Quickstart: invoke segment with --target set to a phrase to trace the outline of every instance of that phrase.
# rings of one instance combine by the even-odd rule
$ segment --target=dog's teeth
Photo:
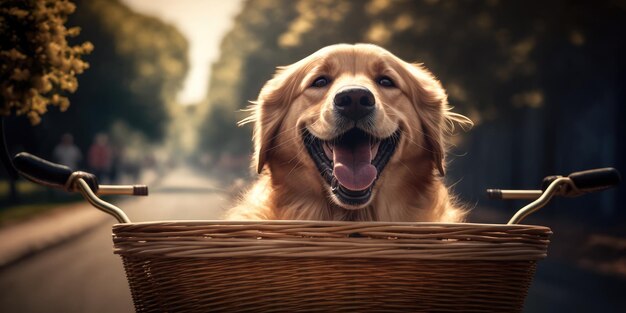
[[[333,153],[334,153],[332,148],[330,144],[327,143],[329,142],[324,142],[322,152],[326,157],[327,158],[332,161],[333,157]]]
[[[382,142],[378,141],[374,143],[373,143],[371,147],[371,162],[373,162],[378,154],[379,149],[380,145],[380,143]]]

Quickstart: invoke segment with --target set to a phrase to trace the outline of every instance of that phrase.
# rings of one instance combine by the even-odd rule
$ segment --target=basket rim
[[[318,226],[378,226],[428,226],[433,227],[437,226],[460,227],[465,227],[472,226],[478,228],[491,228],[512,229],[524,229],[533,228],[551,232],[550,227],[540,225],[518,224],[473,223],[456,223],[434,222],[398,222],[376,221],[334,221],[312,220],[163,220],[159,221],[151,221],[124,223],[116,223],[112,225],[113,229],[134,226],[152,226],[165,225],[169,226],[182,225],[191,225],[195,226],[208,225],[223,225],[227,226],[232,225],[295,225]]]
[[[457,223],[362,222],[330,221],[248,221],[193,220],[189,221],[170,221],[117,224],[113,226],[114,252],[121,255],[212,258],[225,257],[258,257],[262,256],[287,257],[351,257],[401,259],[516,260],[535,260],[545,258],[551,230],[545,226]]]

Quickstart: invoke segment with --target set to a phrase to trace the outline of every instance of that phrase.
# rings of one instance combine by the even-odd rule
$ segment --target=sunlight
[[[140,13],[157,17],[177,27],[189,41],[189,55],[190,69],[184,82],[182,90],[177,94],[177,102],[184,105],[195,104],[205,99],[209,83],[211,64],[218,59],[220,44],[223,36],[232,26],[234,16],[240,11],[241,0],[228,1],[210,0],[199,1],[195,0],[181,0],[177,1],[163,0],[123,0],[123,2],[136,11]]]

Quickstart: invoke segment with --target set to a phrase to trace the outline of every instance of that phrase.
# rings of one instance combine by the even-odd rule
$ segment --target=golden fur
[[[241,123],[254,122],[254,141],[255,151],[253,165],[261,175],[238,205],[227,213],[227,218],[237,220],[299,220],[404,221],[445,222],[461,222],[467,212],[457,205],[442,181],[447,137],[457,123],[463,126],[471,125],[471,120],[450,111],[446,94],[439,81],[421,65],[406,63],[382,48],[369,44],[339,44],[326,47],[292,65],[280,68],[272,79],[265,84],[251,109],[252,115]],[[376,114],[369,132],[380,138],[385,138],[400,130],[399,142],[394,154],[374,185],[370,202],[362,208],[343,208],[330,194],[328,185],[323,179],[305,148],[302,137],[302,129],[306,128],[318,138],[329,140],[338,135],[337,120],[332,111],[332,98],[340,87],[355,84],[366,87],[374,94],[376,101]],[[321,75],[327,75],[333,78],[328,88],[311,88],[312,82]],[[389,76],[398,88],[383,88],[374,81],[381,75]]]

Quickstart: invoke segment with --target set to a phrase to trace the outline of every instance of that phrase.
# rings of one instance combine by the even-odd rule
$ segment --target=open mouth
[[[329,141],[322,140],[312,135],[308,130],[304,129],[303,134],[304,144],[322,176],[331,188],[332,192],[342,204],[352,206],[360,206],[366,204],[371,199],[373,186],[395,151],[399,136],[399,130],[387,138],[381,139],[373,136],[358,128],[354,128]]]

